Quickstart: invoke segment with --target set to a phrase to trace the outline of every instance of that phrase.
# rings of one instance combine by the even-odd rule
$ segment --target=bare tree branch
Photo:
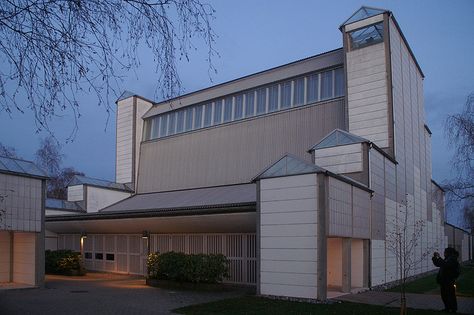
[[[215,9],[199,0],[165,0],[161,1],[135,0],[9,0],[0,2],[0,58],[3,64],[0,73],[0,112],[10,113],[15,109],[21,112],[28,109],[34,113],[37,130],[49,129],[48,123],[62,111],[72,110],[75,121],[70,139],[77,133],[77,120],[80,116],[80,106],[77,100],[79,95],[89,93],[96,95],[98,106],[104,106],[108,114],[112,108],[110,97],[117,96],[121,74],[141,64],[137,54],[144,47],[151,49],[158,74],[156,91],[166,99],[180,93],[181,85],[177,68],[177,61],[183,58],[189,61],[189,53],[194,47],[191,39],[199,37],[206,45],[210,71],[215,71],[211,60],[216,54],[213,45],[215,38],[211,25]],[[28,102],[22,101],[25,96]]]
[[[445,183],[443,188],[447,191],[448,202],[456,203],[462,210],[465,221],[466,227],[470,228],[474,228],[474,92],[468,96],[461,113],[448,116],[445,126],[445,132],[450,144],[454,149],[454,155],[452,160],[453,166],[453,170],[456,175],[455,179]]]

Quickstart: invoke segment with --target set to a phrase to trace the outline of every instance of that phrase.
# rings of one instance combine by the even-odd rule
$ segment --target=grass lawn
[[[350,303],[316,304],[275,300],[251,296],[235,298],[180,308],[172,311],[181,314],[191,314],[196,315],[203,314],[236,315],[240,314],[244,315],[259,314],[279,315],[294,314],[315,314],[319,315],[332,314],[363,314],[367,315],[374,314],[380,314],[387,315],[400,313],[400,309],[380,306]],[[409,314],[433,314],[433,311],[423,310],[409,310]]]
[[[460,277],[456,280],[457,286],[457,295],[459,296],[474,297],[474,264],[470,264],[462,267],[461,273]],[[436,281],[436,274],[434,274],[411,282],[406,285],[406,291],[409,293],[420,293],[435,294],[439,293],[439,287]],[[395,287],[386,291],[394,292],[398,292],[400,291],[399,287]]]

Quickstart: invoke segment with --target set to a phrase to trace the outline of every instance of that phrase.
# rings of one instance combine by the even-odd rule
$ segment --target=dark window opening
[[[109,261],[114,261],[114,254],[106,254],[106,260]]]
[[[103,253],[95,253],[95,259],[98,260],[103,260]]]
[[[92,259],[92,253],[90,252],[86,252],[84,253],[85,259]]]

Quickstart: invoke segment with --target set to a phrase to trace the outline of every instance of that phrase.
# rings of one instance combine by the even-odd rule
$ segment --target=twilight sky
[[[433,163],[433,178],[440,183],[451,176],[450,163],[451,150],[447,149],[447,142],[443,133],[443,124],[448,114],[460,111],[469,93],[474,92],[474,28],[473,23],[474,1],[467,0],[463,1],[354,1],[285,1],[277,0],[257,1],[253,0],[223,1],[210,1],[216,11],[213,29],[218,36],[215,47],[220,56],[213,60],[218,72],[210,81],[204,50],[198,40],[194,41],[198,50],[191,54],[191,61],[181,63],[179,67],[184,93],[190,92],[337,48],[342,47],[342,37],[337,27],[363,4],[391,10],[399,23],[425,75],[424,83],[426,122],[432,131]],[[79,131],[74,141],[63,145],[64,166],[72,166],[89,176],[113,180],[115,167],[115,114],[111,115],[108,121],[104,108],[97,107],[96,100],[91,96],[83,95],[79,97],[82,116],[79,121]],[[46,133],[36,134],[32,114],[15,112],[10,117],[4,112],[0,112],[0,142],[16,148],[19,155],[26,159],[33,159],[39,141]],[[159,100],[155,96],[155,77],[153,61],[150,54],[143,53],[141,57],[141,67],[128,73],[121,84],[122,90],[129,90],[150,99]],[[72,129],[72,115],[66,111],[51,124],[58,138],[64,141]]]

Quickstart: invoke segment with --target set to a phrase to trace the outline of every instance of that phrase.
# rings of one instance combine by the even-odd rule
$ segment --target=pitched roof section
[[[139,194],[126,199],[103,209],[99,212],[155,211],[168,211],[180,209],[205,209],[223,207],[234,207],[246,205],[254,205],[256,202],[256,184],[243,184],[241,185],[235,185],[193,189],[155,193]]]
[[[0,156],[0,173],[8,173],[30,177],[34,177],[38,178],[47,179],[48,175],[42,170],[32,162],[24,160],[2,156]]]
[[[281,73],[286,73],[285,68],[290,69],[299,65],[303,65],[308,62],[322,61],[315,71],[338,65],[343,63],[343,48],[339,48],[333,50],[314,55],[285,64],[254,73],[202,89],[177,96],[172,98],[156,102],[141,118],[145,119],[163,113],[163,105],[170,105],[173,101],[175,105],[180,104],[175,109],[193,105],[203,102],[207,102],[211,99],[241,92],[247,89],[263,85],[270,84],[273,82],[288,78],[288,74],[282,75],[273,75],[279,71],[284,71]],[[254,79],[263,77],[267,75],[273,77],[262,82],[249,84],[242,88],[240,82],[250,82]],[[207,93],[213,91],[213,96],[207,96],[201,99],[194,101],[185,101],[196,97],[202,93]],[[225,93],[218,89],[226,89]],[[293,74],[289,76],[299,75]]]
[[[313,150],[332,147],[357,143],[370,143],[370,141],[366,139],[356,135],[340,129],[335,129],[321,140],[321,141],[308,150],[308,152],[315,151]]]
[[[45,207],[48,209],[62,210],[74,212],[86,212],[81,206],[78,202],[73,202],[65,200],[51,198],[47,198]]]
[[[122,100],[127,99],[127,98],[135,96],[136,94],[130,91],[126,90],[119,96],[119,98],[115,101],[118,102]]]
[[[286,154],[279,160],[275,163],[268,167],[263,171],[256,176],[253,180],[261,179],[266,178],[279,177],[297,175],[305,174],[314,173],[326,172],[326,170],[314,164],[308,162],[290,154]]]
[[[385,13],[385,12],[389,12],[388,10],[371,7],[365,6],[363,6],[355,12],[351,17],[344,22],[341,26],[356,22],[374,16]]]
[[[72,179],[68,184],[68,186],[81,185],[86,185],[111,189],[120,190],[131,192],[133,191],[127,184],[117,183],[105,180],[88,177],[79,175],[75,175]]]

